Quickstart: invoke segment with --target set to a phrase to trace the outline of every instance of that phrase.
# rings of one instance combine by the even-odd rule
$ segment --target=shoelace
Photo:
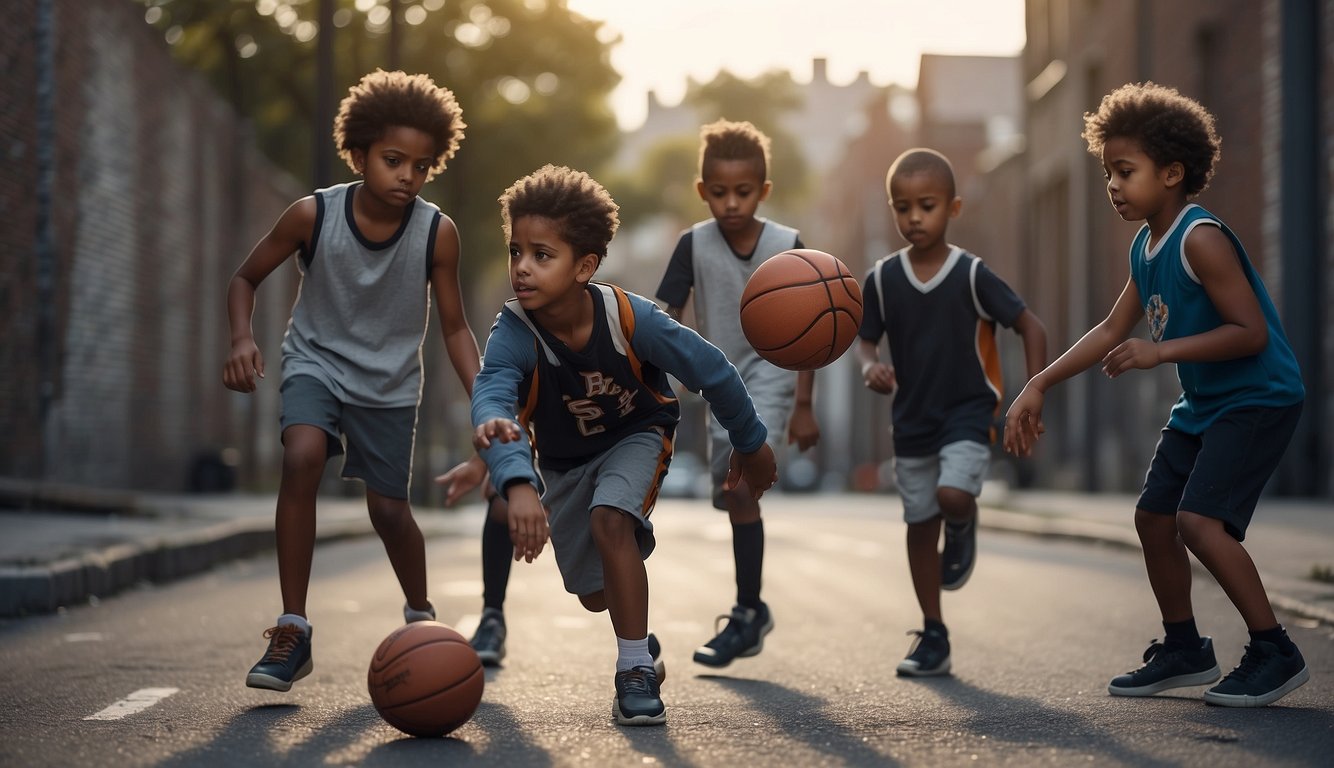
[[[636,667],[618,673],[617,677],[621,694],[625,695],[636,694],[650,696],[654,695],[650,681],[649,674],[657,675],[651,667]]]
[[[1260,669],[1263,663],[1263,659],[1260,653],[1253,651],[1251,646],[1247,644],[1245,652],[1238,666],[1227,675],[1225,679],[1235,679],[1242,682],[1249,681]]]
[[[271,640],[270,645],[263,661],[268,662],[286,662],[288,658],[299,642],[304,636],[303,630],[293,625],[280,625],[268,629],[262,634],[265,638]]]

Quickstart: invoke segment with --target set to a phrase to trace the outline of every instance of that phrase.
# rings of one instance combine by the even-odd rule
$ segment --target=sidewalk
[[[175,495],[96,491],[0,478],[0,618],[45,613],[117,593],[140,583],[162,583],[202,572],[229,560],[252,556],[273,548],[274,495]],[[1265,499],[1245,540],[1277,608],[1334,625],[1334,583],[1312,579],[1314,570],[1334,571],[1334,504],[1320,500]],[[1073,540],[1139,550],[1133,523],[1134,496],[1046,491],[1013,491],[989,484],[980,499],[982,529]],[[361,498],[325,498],[320,501],[316,535],[320,543],[374,533]],[[475,501],[456,510],[416,509],[415,513],[425,536],[479,536],[482,510]],[[786,494],[782,503],[805,503],[818,497]],[[824,496],[820,504],[838,504]]]

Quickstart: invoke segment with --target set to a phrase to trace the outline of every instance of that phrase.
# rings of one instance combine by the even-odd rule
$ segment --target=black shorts
[[[1137,507],[1151,513],[1175,515],[1180,510],[1223,521],[1227,532],[1239,541],[1243,540],[1261,492],[1280,461],[1295,430],[1302,410],[1302,403],[1278,408],[1243,408],[1224,413],[1200,435],[1193,435],[1168,427],[1163,428]]]
[[[356,406],[340,402],[324,384],[312,376],[298,375],[284,381],[280,389],[282,404],[280,419],[281,430],[296,424],[316,426],[326,433],[326,454],[329,458],[344,453],[343,435],[347,444],[342,478],[362,480],[370,490],[389,498],[408,499],[417,412],[417,407],[373,408]]]

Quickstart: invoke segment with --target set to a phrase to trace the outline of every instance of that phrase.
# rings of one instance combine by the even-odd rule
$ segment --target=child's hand
[[[794,408],[789,420],[787,441],[789,444],[796,443],[800,451],[804,451],[818,444],[820,436],[820,430],[812,408],[809,404],[798,404]]]
[[[775,458],[771,447],[766,442],[757,451],[750,453],[741,453],[735,450],[731,451],[729,471],[723,489],[730,490],[737,487],[740,482],[745,482],[752,494],[752,498],[757,500],[776,483],[777,477]]]
[[[515,421],[505,418],[496,418],[487,421],[477,426],[474,433],[473,442],[474,448],[479,452],[490,447],[492,439],[503,443],[517,441],[522,435],[521,429]]]
[[[1003,446],[1006,451],[1017,456],[1027,456],[1031,454],[1033,445],[1046,430],[1042,420],[1042,409],[1046,395],[1030,385],[1026,386],[1007,411],[1003,439]]]
[[[1103,372],[1112,379],[1131,369],[1151,369],[1162,362],[1158,345],[1145,339],[1133,338],[1123,342],[1106,355],[1103,360]]]
[[[252,337],[234,342],[228,359],[224,365],[223,380],[226,387],[237,392],[248,393],[255,391],[256,387],[255,377],[264,378],[264,364],[263,357]]]
[[[434,479],[434,483],[446,487],[447,491],[445,506],[451,506],[470,491],[482,484],[486,477],[486,466],[479,456],[474,456],[461,463]]]
[[[507,495],[508,511],[508,520],[515,561],[522,559],[530,563],[541,554],[550,534],[546,511],[534,486],[527,482],[511,484]]]
[[[862,370],[865,386],[872,390],[882,394],[892,394],[897,385],[895,372],[893,368],[884,362],[875,362],[864,365]]]

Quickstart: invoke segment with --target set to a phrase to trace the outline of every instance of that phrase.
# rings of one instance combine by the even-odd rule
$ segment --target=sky
[[[774,69],[788,70],[798,82],[809,82],[814,58],[826,58],[828,78],[843,85],[865,70],[874,84],[916,86],[919,59],[922,53],[996,55],[1016,55],[1024,45],[1024,0],[705,0],[568,0],[568,7],[586,17],[603,21],[622,36],[622,41],[613,48],[612,63],[624,78],[613,94],[613,105],[622,128],[632,129],[642,122],[650,89],[664,105],[677,104],[685,93],[687,77],[706,82],[723,69],[746,78]]]

